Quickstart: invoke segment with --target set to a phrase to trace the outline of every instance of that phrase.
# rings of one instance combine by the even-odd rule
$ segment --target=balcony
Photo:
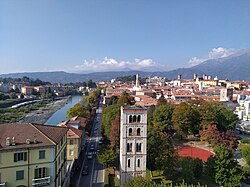
[[[32,180],[32,185],[34,186],[38,186],[49,185],[51,181],[51,177],[49,175],[48,177],[33,179]]]
[[[6,182],[0,182],[0,187],[6,187]]]

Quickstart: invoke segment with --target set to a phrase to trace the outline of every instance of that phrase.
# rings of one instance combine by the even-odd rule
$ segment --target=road
[[[99,141],[101,138],[100,128],[100,124],[102,112],[102,96],[100,101],[99,106],[96,111],[96,115],[93,124],[91,135],[87,141],[87,149],[85,157],[82,165],[81,172],[79,176],[78,186],[76,187],[103,187],[104,185],[104,172],[103,167],[104,166],[99,163],[98,162],[96,154],[97,154],[98,150],[100,150],[101,145],[99,145]],[[84,166],[88,165],[88,175],[81,175]],[[93,158],[88,160],[87,156],[88,151],[93,153]],[[92,143],[94,146],[94,151],[90,151],[90,147]]]

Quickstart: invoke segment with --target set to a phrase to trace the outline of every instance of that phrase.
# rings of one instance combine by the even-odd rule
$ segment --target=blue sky
[[[180,67],[186,67],[197,64],[205,60],[229,55],[240,49],[250,48],[250,0],[211,0],[207,1],[197,0],[95,0],[0,0],[0,73],[35,71],[45,71],[64,70],[70,72],[80,72],[113,70],[126,68],[135,69],[153,69],[168,70]]]

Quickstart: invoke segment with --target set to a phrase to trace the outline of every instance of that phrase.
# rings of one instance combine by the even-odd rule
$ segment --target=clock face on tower
[[[143,107],[133,106],[123,106],[121,107],[120,142],[120,169],[121,187],[126,181],[126,180],[130,179],[135,176],[141,176],[146,177],[146,159],[147,151],[146,153],[147,147],[147,108]]]

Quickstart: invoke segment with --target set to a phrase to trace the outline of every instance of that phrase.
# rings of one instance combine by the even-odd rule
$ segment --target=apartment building
[[[33,93],[34,87],[32,86],[25,86],[21,87],[21,93],[25,95],[32,95]]]
[[[27,124],[1,124],[0,127],[0,187],[7,187],[43,186],[56,187],[63,187],[68,185],[66,179],[66,157],[67,133],[68,129],[64,127],[53,126],[34,124],[31,123]]]

